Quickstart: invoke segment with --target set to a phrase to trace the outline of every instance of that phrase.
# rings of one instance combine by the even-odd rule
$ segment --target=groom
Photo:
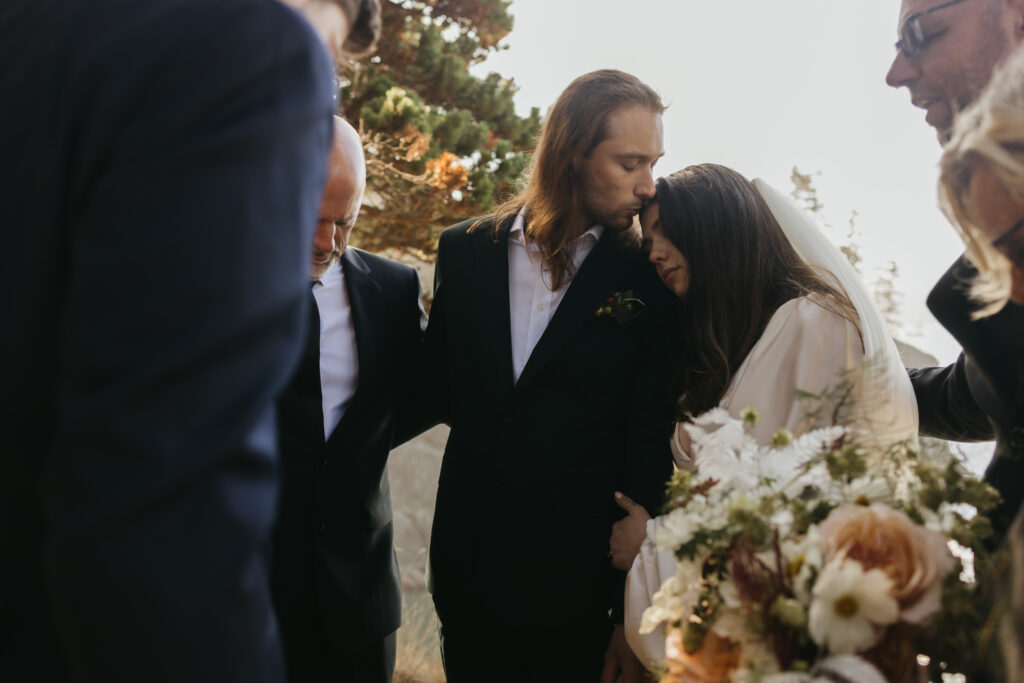
[[[632,227],[643,204],[654,196],[653,166],[663,153],[661,99],[652,89],[629,74],[608,70],[586,74],[569,85],[547,115],[525,189],[489,217],[452,226],[440,236],[432,313],[425,340],[431,419],[452,425],[440,476],[430,550],[430,587],[440,621],[444,667],[449,681],[598,680],[601,675],[639,681],[642,670],[612,615],[621,616],[624,574],[613,569],[606,553],[611,526],[620,516],[612,495],[617,489],[657,510],[672,466],[668,444],[667,371],[662,360],[669,328],[666,316],[671,298],[645,260]]]

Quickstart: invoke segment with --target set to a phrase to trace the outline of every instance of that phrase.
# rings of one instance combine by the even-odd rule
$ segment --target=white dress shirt
[[[339,260],[331,266],[312,287],[320,318],[319,343],[320,377],[325,440],[329,437],[341,419],[356,390],[358,379],[358,362],[356,341],[349,299],[342,266]]]
[[[553,317],[571,282],[571,277],[557,290],[550,289],[550,273],[544,262],[539,246],[531,239],[526,237],[524,230],[524,212],[520,211],[508,234],[509,287],[511,336],[514,382],[517,382],[533,350]],[[596,224],[566,246],[572,254],[575,273],[579,269],[602,235],[604,227]]]

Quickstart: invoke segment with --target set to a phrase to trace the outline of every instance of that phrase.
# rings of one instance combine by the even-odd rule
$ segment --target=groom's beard
[[[601,225],[608,229],[618,232],[626,232],[638,225],[638,217],[643,205],[643,201],[638,198],[633,206],[604,206],[600,195],[587,190],[583,194],[581,211],[584,221],[583,232],[595,225]]]

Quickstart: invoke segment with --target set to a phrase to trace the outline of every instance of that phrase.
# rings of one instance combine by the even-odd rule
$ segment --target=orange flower
[[[453,153],[446,151],[437,158],[431,159],[426,162],[427,171],[431,177],[430,181],[435,187],[452,191],[468,185],[468,172]]]
[[[942,580],[955,567],[955,561],[941,535],[916,524],[903,513],[877,503],[868,507],[857,505],[843,505],[832,511],[818,529],[823,545],[826,562],[842,551],[847,557],[861,563],[865,571],[877,568],[883,570],[893,582],[892,595],[900,605],[900,618],[906,622],[921,623],[941,607]]]
[[[740,646],[733,641],[708,633],[700,650],[692,655],[686,653],[683,646],[683,633],[681,628],[670,628],[667,633],[665,662],[667,669],[660,683],[720,683],[727,680],[728,673],[737,667],[740,657]]]

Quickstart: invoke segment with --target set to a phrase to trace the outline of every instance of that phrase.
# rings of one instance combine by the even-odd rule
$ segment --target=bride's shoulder
[[[790,336],[806,332],[818,335],[831,328],[844,331],[852,324],[836,310],[838,306],[832,304],[825,296],[814,293],[788,300],[779,308],[769,322],[764,336],[776,336],[784,331]]]
[[[777,314],[782,312],[786,309],[785,316],[799,319],[804,322],[815,324],[824,322],[847,323],[846,319],[838,312],[840,307],[827,296],[817,293],[810,294],[792,299],[781,306]]]

